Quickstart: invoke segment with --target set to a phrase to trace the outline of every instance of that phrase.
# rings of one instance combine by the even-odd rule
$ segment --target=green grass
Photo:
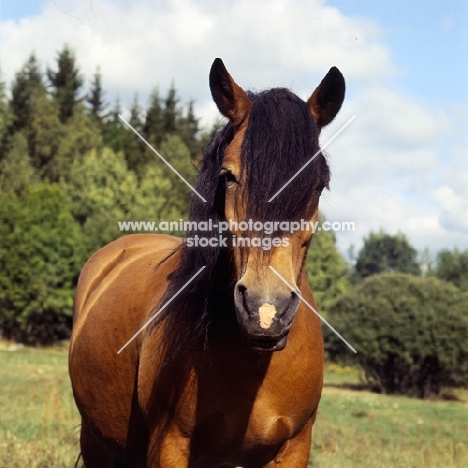
[[[3,345],[0,349],[0,468],[59,468],[72,467],[79,451],[78,443],[79,431],[79,417],[73,401],[67,370],[67,349],[40,349],[28,348],[18,349],[13,345],[7,346]]]
[[[381,467],[410,468],[417,467],[432,468],[468,467],[468,391],[459,391],[452,395],[452,400],[455,396],[459,401],[423,401],[402,396],[377,395],[366,391],[358,391],[349,389],[359,387],[360,380],[356,372],[331,365],[327,370],[322,400],[313,433],[313,445],[310,466],[323,468],[346,467],[377,468]]]
[[[330,365],[327,369],[323,397],[314,430],[310,467],[325,468],[389,468],[447,468],[468,466],[468,391],[457,392],[459,401],[422,401],[400,396],[378,395],[354,389],[360,385],[359,375],[351,369]],[[78,453],[79,417],[74,405],[67,373],[67,348],[32,349],[25,348],[6,351],[6,344],[0,344],[0,468],[68,468],[73,466]]]

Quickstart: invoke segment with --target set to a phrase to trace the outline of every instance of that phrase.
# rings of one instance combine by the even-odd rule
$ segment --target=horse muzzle
[[[234,299],[238,322],[243,343],[250,349],[261,351],[279,351],[285,348],[288,335],[300,301],[299,292],[283,290],[272,294],[266,294],[254,287],[249,288],[240,280],[235,286]]]

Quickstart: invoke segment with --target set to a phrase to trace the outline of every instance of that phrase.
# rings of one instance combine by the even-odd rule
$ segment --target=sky
[[[404,233],[418,251],[428,248],[433,255],[442,248],[468,249],[468,2],[452,0],[198,0],[78,0],[10,1],[0,0],[0,66],[2,79],[9,83],[33,50],[45,67],[54,67],[58,51],[67,43],[75,50],[79,67],[89,83],[99,65],[107,100],[111,105],[118,96],[125,110],[137,92],[141,104],[146,104],[150,93],[157,86],[163,94],[173,80],[183,103],[195,100],[195,111],[208,126],[220,119],[208,89],[208,73],[214,58],[221,57],[236,82],[246,89],[259,90],[277,86],[289,87],[305,101],[331,66],[337,66],[345,76],[347,87],[345,103],[334,122],[323,130],[321,140],[323,145],[355,114],[355,119],[325,150],[332,172],[331,188],[322,195],[321,208],[329,221],[355,221],[356,231],[336,233],[339,248],[345,254],[352,245],[357,252],[370,232]]]

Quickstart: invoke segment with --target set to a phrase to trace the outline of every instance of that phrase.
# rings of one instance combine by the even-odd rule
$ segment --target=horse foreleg
[[[81,452],[85,468],[114,468],[115,457],[106,450],[102,446],[96,439],[92,433],[89,430],[84,422],[82,421],[80,439],[80,444]]]
[[[172,427],[168,432],[162,441],[157,437],[150,437],[147,458],[147,468],[189,468],[190,450],[190,438],[184,437],[177,427]]]
[[[315,420],[315,413],[298,434],[293,438],[287,440],[280,449],[274,460],[273,460],[263,467],[266,468],[276,468],[280,467],[289,468],[307,468],[309,463],[311,442],[312,440],[312,427]]]

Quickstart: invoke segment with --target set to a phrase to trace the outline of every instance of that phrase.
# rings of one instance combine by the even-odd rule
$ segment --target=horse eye
[[[227,186],[232,186],[232,185],[237,183],[237,180],[233,173],[230,170],[226,169],[223,168],[220,172],[220,176],[223,177],[224,177],[226,185]]]

